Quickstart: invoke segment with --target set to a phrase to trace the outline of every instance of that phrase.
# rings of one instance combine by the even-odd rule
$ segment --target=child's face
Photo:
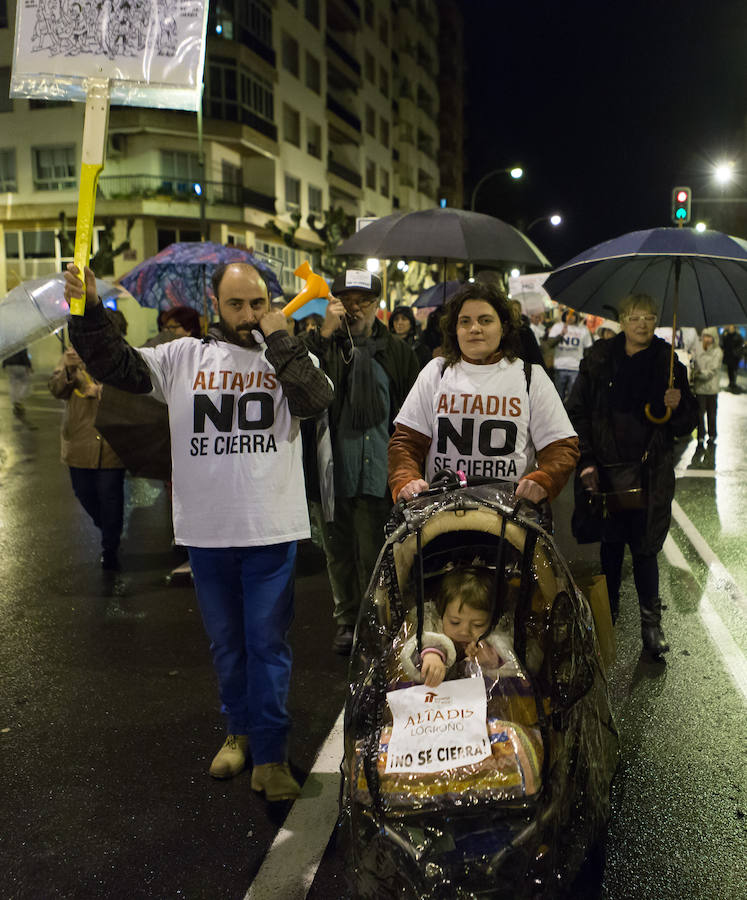
[[[490,624],[489,613],[477,610],[465,604],[458,597],[449,602],[445,609],[442,622],[444,634],[457,644],[466,644],[476,641],[485,631]]]

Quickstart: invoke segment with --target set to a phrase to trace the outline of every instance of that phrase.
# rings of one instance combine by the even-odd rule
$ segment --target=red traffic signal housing
[[[672,221],[676,224],[686,224],[690,221],[692,193],[690,187],[675,187],[672,191],[672,202],[671,215]]]

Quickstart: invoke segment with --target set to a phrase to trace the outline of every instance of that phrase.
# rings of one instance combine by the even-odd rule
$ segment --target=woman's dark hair
[[[163,314],[162,319],[163,327],[169,322],[175,322],[188,332],[192,337],[199,338],[202,336],[202,331],[199,313],[195,309],[184,306],[180,306],[167,310]]]
[[[395,318],[399,316],[406,318],[410,322],[411,328],[411,333],[417,333],[417,323],[413,311],[409,306],[403,305],[398,305],[392,312],[389,319],[388,326],[390,332],[394,333],[394,327],[393,327]]]
[[[443,353],[448,366],[454,365],[462,358],[456,334],[459,314],[464,303],[471,300],[487,302],[495,309],[499,317],[503,332],[500,344],[500,348],[505,358],[512,361],[521,355],[521,342],[508,300],[502,289],[495,285],[475,282],[464,285],[447,301],[441,324]]]

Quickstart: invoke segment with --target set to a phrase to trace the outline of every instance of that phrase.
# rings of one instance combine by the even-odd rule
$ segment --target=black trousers
[[[124,507],[124,482],[125,472],[124,468],[108,469],[92,469],[69,467],[74,494],[102,534],[102,551],[116,552],[119,546],[123,527]]]
[[[713,442],[716,438],[716,432],[717,394],[698,394],[697,399],[699,407],[699,416],[697,428],[697,438],[699,443],[703,443],[706,434],[705,421],[707,419],[707,431],[709,439]]]
[[[606,578],[611,605],[615,606],[620,592],[622,566],[626,545],[626,541],[612,542],[603,542],[600,546],[600,556],[602,570]],[[648,555],[638,554],[632,554],[634,580],[639,601],[646,601],[659,596],[659,575],[657,554]]]

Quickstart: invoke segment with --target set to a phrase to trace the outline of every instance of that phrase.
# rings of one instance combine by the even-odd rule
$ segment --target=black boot
[[[612,624],[615,625],[619,615],[619,595],[617,596],[610,596],[609,601],[611,617]]]
[[[647,600],[639,599],[641,619],[641,630],[644,649],[655,658],[659,658],[663,654],[669,651],[669,646],[665,638],[661,625],[661,600],[658,596]]]

